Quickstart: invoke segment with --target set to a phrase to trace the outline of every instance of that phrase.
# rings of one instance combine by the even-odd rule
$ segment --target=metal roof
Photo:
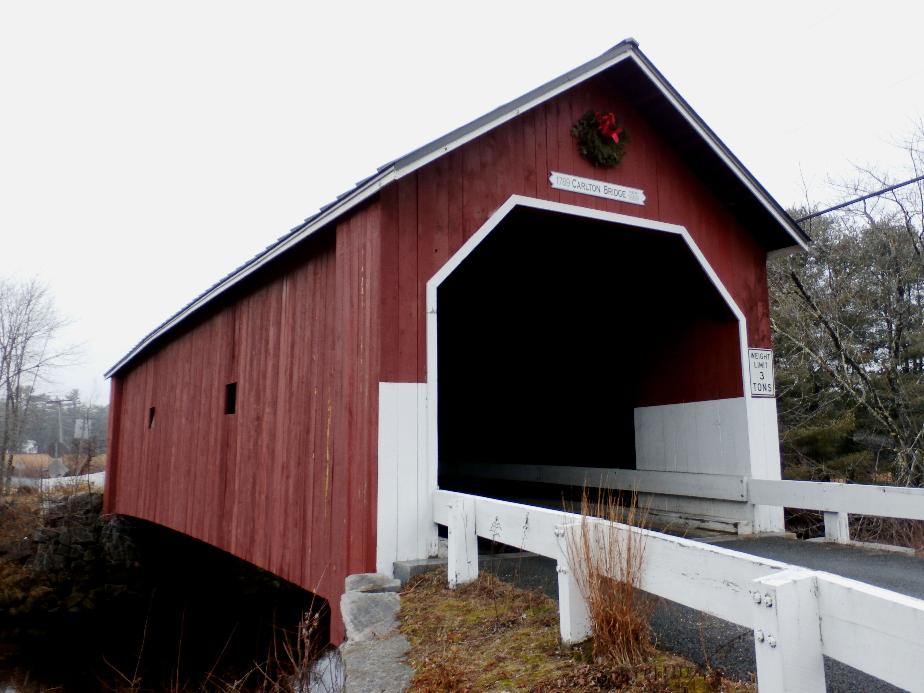
[[[357,182],[352,189],[343,193],[255,256],[222,278],[150,332],[104,374],[110,377],[124,368],[149,346],[226,291],[267,263],[375,194],[384,186],[408,174],[537,105],[625,60],[631,60],[686,122],[750,192],[768,214],[794,241],[792,245],[805,248],[810,240],[808,236],[701,119],[640,50],[636,41],[629,37],[599,56],[459,128],[413,151],[378,168],[376,173]]]

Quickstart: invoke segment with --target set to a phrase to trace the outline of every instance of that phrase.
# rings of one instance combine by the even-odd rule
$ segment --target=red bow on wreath
[[[605,137],[610,137],[616,145],[619,143],[619,136],[623,129],[622,127],[616,127],[616,115],[611,112],[603,114],[598,112],[595,114],[598,125],[599,132]]]

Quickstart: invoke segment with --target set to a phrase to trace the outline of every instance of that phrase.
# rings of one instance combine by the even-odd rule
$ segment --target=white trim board
[[[751,479],[748,484],[749,497],[752,503],[841,513],[924,520],[924,489],[889,486],[786,480]]]
[[[391,577],[395,561],[425,558],[436,554],[437,543],[436,526],[432,520],[432,500],[436,479],[429,479],[426,455],[426,386],[419,383],[383,383],[379,383],[379,405],[376,570]]]

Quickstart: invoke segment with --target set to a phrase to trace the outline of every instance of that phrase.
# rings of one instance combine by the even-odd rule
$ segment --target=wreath
[[[603,113],[589,110],[575,123],[571,130],[572,136],[577,140],[580,153],[595,166],[606,168],[614,166],[622,160],[625,152],[625,146],[628,141],[628,134],[622,126],[618,124],[616,115],[611,112]]]

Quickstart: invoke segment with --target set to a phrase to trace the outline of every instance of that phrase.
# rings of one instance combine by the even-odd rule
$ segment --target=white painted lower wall
[[[437,545],[436,526],[433,521],[432,494],[436,487],[436,479],[430,476],[427,455],[427,388],[425,383],[383,383],[379,383],[378,479],[377,488],[377,538],[376,571],[392,576],[394,561],[418,559],[436,555]]]
[[[636,468],[640,470],[739,475],[749,475],[747,409],[744,397],[642,407],[634,409],[636,457]]]
[[[637,470],[736,475],[761,479],[780,479],[779,444],[775,400],[771,398],[740,397],[723,399],[641,407],[634,410]],[[739,531],[777,532],[783,530],[782,508],[702,498],[651,495],[648,499],[651,509],[689,517],[699,515],[708,520],[732,521],[738,525]]]
[[[738,478],[780,479],[775,400],[761,399],[735,398],[635,408],[636,466],[641,474],[664,473],[664,483],[629,485],[643,491],[643,501],[652,511],[674,516],[682,522],[734,529],[746,534],[752,531],[779,531],[783,528],[781,507],[755,506],[742,495],[741,501],[726,495],[709,498],[709,488],[692,495],[660,490],[673,479],[690,478]],[[437,554],[436,526],[432,520],[431,496],[436,487],[436,472],[428,450],[428,410],[426,383],[380,383],[376,570],[391,576],[395,560],[413,560]],[[521,465],[482,463],[485,478],[509,478],[503,468]],[[569,472],[580,472],[582,468],[562,468]]]

